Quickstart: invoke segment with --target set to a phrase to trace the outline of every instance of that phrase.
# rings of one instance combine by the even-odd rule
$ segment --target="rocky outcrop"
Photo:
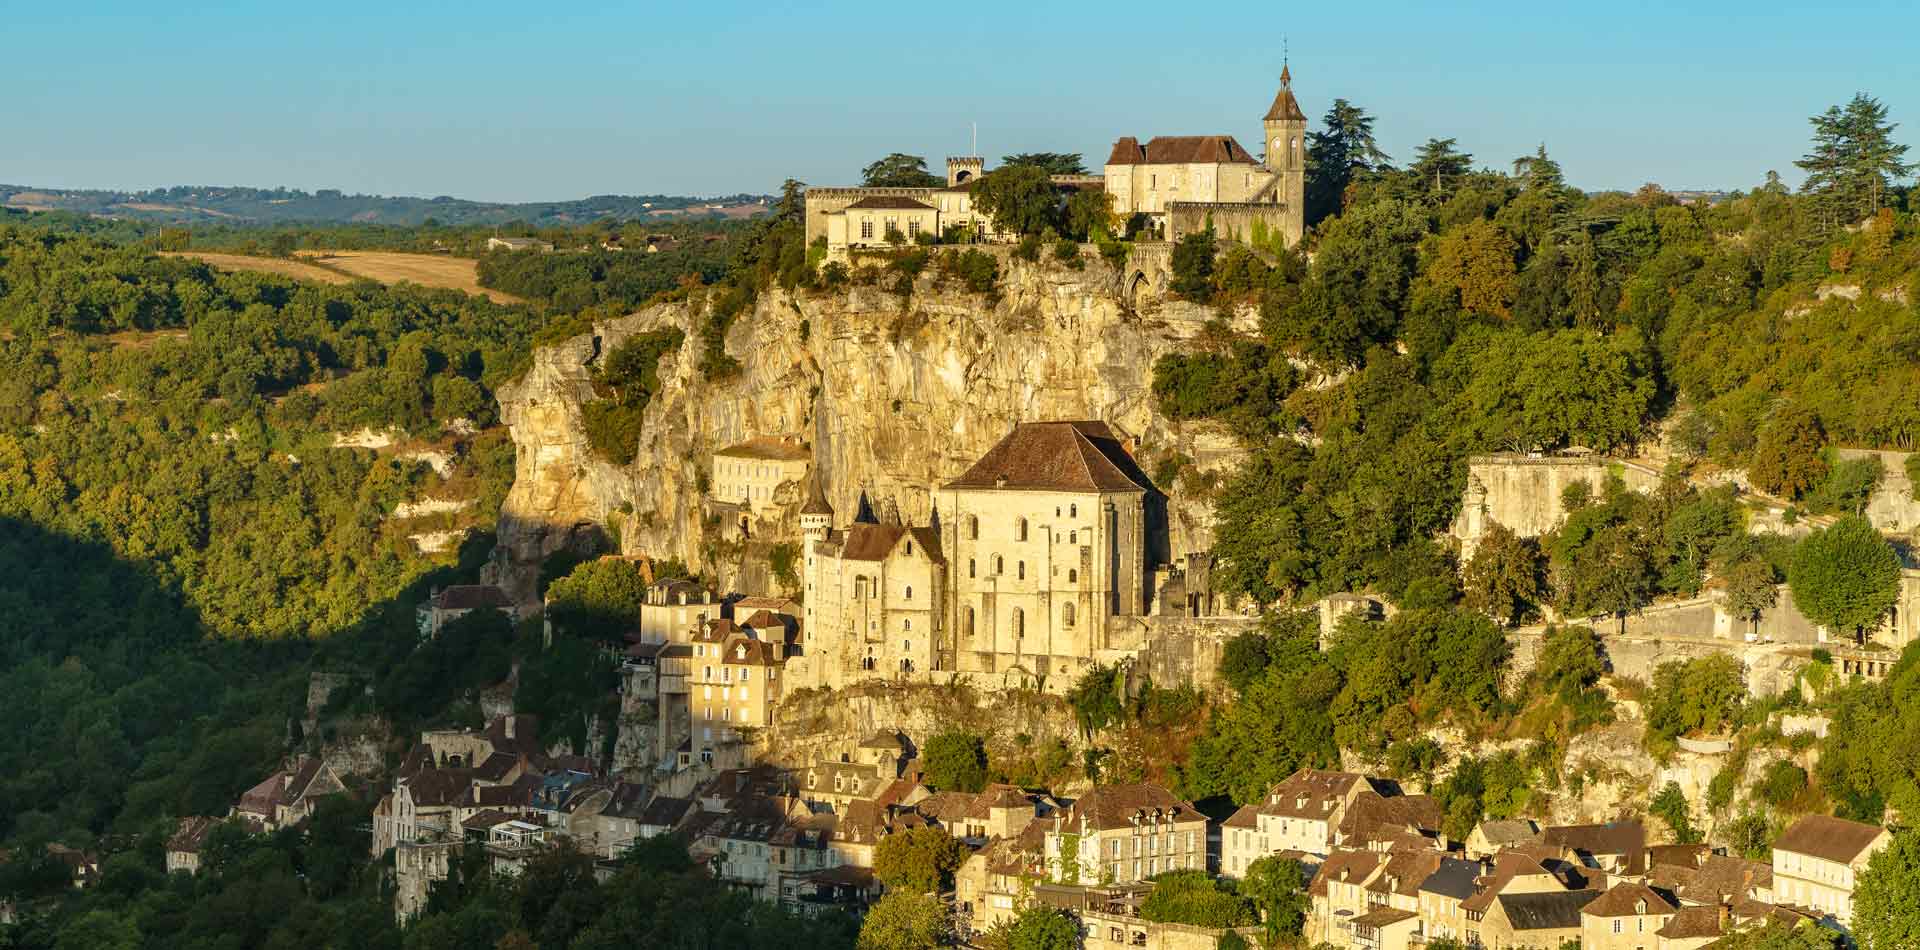
[[[1146,302],[1137,312],[1119,291],[1116,273],[1095,257],[1082,270],[1009,260],[1000,247],[1002,273],[997,298],[969,292],[928,272],[907,298],[871,285],[830,293],[766,292],[733,323],[725,344],[742,369],[727,380],[707,380],[698,369],[703,300],[669,303],[599,324],[589,333],[538,350],[525,377],[499,389],[502,413],[517,447],[515,482],[503,508],[492,578],[523,599],[531,596],[541,558],[588,535],[618,538],[622,552],[679,558],[727,584],[751,588],[769,583],[764,571],[741,573],[769,540],[797,540],[798,484],[778,496],[776,510],[749,518],[742,537],[740,511],[705,498],[713,451],[758,435],[795,434],[808,443],[839,522],[849,521],[863,492],[880,518],[923,523],[932,516],[932,487],[962,470],[1021,420],[1090,418],[1106,420],[1137,441],[1136,455],[1150,474],[1174,461],[1193,474],[1226,468],[1241,456],[1236,443],[1216,425],[1174,423],[1157,413],[1150,390],[1152,366],[1161,354],[1187,347],[1214,312],[1191,304]],[[633,457],[617,465],[595,457],[585,436],[581,406],[592,398],[591,363],[636,334],[668,326],[684,331],[687,343],[660,363],[661,386],[645,412],[643,432]],[[1209,502],[1177,483],[1169,487],[1170,551],[1174,556],[1211,547]]]

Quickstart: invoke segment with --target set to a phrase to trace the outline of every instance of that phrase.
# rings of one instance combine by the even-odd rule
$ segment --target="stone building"
[[[725,618],[708,621],[694,634],[690,681],[692,732],[703,749],[739,738],[739,730],[767,726],[781,694],[788,644],[785,627],[764,610],[742,625]]]
[[[1281,87],[1262,120],[1264,160],[1257,160],[1230,135],[1158,136],[1142,144],[1132,135],[1117,139],[1106,162],[1104,181],[1117,215],[1146,215],[1170,241],[1211,226],[1224,238],[1250,239],[1256,226],[1283,237],[1288,245],[1296,244],[1304,233],[1305,117],[1291,89],[1290,69],[1282,68]]]
[[[804,584],[808,657],[801,685],[837,687],[864,679],[984,674],[990,682],[1035,685],[1061,692],[1092,663],[1131,655],[1141,649],[1137,629],[1114,621],[1147,615],[1164,533],[1164,500],[1105,422],[1022,422],[964,473],[935,491],[935,523],[925,527],[877,524],[866,514],[843,530],[832,529],[832,510],[816,482],[800,517],[806,541]]]
[[[165,846],[166,865],[169,872],[180,872],[196,875],[201,866],[201,855],[210,834],[219,823],[219,819],[203,816],[194,816],[181,819],[174,834],[169,837]]]
[[[772,509],[776,492],[781,485],[800,482],[805,478],[812,454],[795,436],[770,436],[754,438],[716,451],[713,458],[711,498],[718,502],[738,505],[756,514]]]
[[[1801,818],[1780,835],[1773,847],[1773,889],[1778,902],[1803,907],[1831,916],[1843,926],[1850,925],[1853,908],[1853,893],[1858,876],[1873,855],[1891,844],[1892,834],[1884,828],[1827,816],[1812,815]]]
[[[1044,834],[1044,858],[1049,879],[1060,883],[1112,884],[1142,881],[1162,872],[1179,869],[1207,869],[1207,818],[1191,803],[1158,786],[1143,784],[1096,786],[1058,815]]]
[[[827,236],[829,248],[851,248],[904,246],[914,243],[922,234],[939,235],[942,216],[936,206],[913,196],[877,195],[859,199],[830,216]]]
[[[517,621],[520,616],[517,605],[502,588],[492,585],[455,585],[440,589],[435,589],[427,601],[417,608],[416,615],[420,634],[424,637],[435,637],[444,625],[479,609],[494,609],[506,614],[511,619]]]

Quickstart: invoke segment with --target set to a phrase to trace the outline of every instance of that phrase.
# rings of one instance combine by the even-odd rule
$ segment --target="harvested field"
[[[459,290],[471,294],[478,294],[500,303],[519,303],[520,299],[511,295],[478,286],[476,273],[477,262],[471,259],[440,255],[377,251],[323,251],[299,251],[301,257],[341,271],[387,283],[406,281],[424,286]]]
[[[197,259],[221,269],[263,272],[299,279],[338,284],[351,283],[351,276],[297,260],[261,257],[246,255],[208,252],[186,251],[182,252],[162,252],[163,256],[183,257]]]

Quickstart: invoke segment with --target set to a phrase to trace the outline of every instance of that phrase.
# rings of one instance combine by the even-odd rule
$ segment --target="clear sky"
[[[597,4],[327,0],[317,3],[0,0],[0,183],[136,189],[175,184],[237,184],[514,201],[563,199],[595,194],[772,192],[787,176],[818,184],[853,184],[864,162],[894,149],[925,155],[934,167],[967,150],[969,123],[978,122],[982,155],[1031,150],[1081,151],[1096,170],[1117,135],[1229,133],[1258,153],[1258,121],[1274,93],[1286,38],[1298,99],[1314,121],[1340,96],[1372,112],[1381,145],[1399,161],[1430,136],[1453,136],[1483,164],[1502,166],[1542,142],[1581,188],[1630,188],[1651,180],[1673,189],[1753,186],[1772,168],[1796,182],[1809,116],[1864,90],[1888,103],[1903,142],[1920,143],[1920,2],[1777,4],[1759,2],[1283,3],[808,3],[664,2]]]

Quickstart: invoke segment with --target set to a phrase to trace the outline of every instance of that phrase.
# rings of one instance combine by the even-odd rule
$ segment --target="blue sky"
[[[853,183],[862,164],[893,149],[925,155],[934,166],[967,148],[969,122],[978,122],[983,155],[1029,150],[1081,151],[1097,166],[1117,135],[1232,133],[1254,150],[1288,40],[1297,95],[1315,120],[1338,95],[1371,111],[1382,146],[1398,160],[1430,136],[1453,136],[1482,163],[1501,166],[1543,141],[1576,186],[1751,187],[1772,167],[1796,182],[1809,116],[1864,89],[1889,104],[1902,141],[1920,144],[1920,3],[1834,2],[1815,9],[1757,2],[1439,3],[951,4],[660,2],[609,5],[473,2],[176,3],[0,1],[0,182],[54,186],[136,188],[175,184],[233,184],[524,201],[613,193],[711,194],[774,190],[786,176],[818,184]]]

